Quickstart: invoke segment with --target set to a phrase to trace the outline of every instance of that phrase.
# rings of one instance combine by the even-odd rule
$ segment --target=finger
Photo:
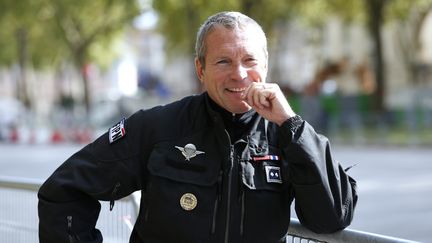
[[[260,93],[259,98],[259,102],[262,107],[268,108],[270,107],[270,103],[268,99],[268,95],[266,91],[264,91]]]
[[[260,86],[259,86],[255,88],[253,95],[253,102],[255,106],[262,109],[263,107],[262,100],[265,100],[264,91],[264,87]]]
[[[245,100],[247,100],[247,96],[249,91],[251,87],[251,86],[250,84],[242,94],[242,98]]]
[[[260,100],[262,95],[262,93],[265,89],[265,87],[261,84],[256,84],[252,87],[251,92],[251,99],[253,106],[259,108],[263,108],[263,107]]]
[[[253,107],[254,105],[254,95],[256,88],[254,83],[252,83],[248,88],[246,96],[246,101],[249,105]]]
[[[243,93],[243,99],[248,105],[252,106],[251,97],[251,90],[253,89],[252,85],[253,87],[252,83],[251,85],[249,85],[245,91]]]
[[[267,92],[267,96],[266,94],[267,101],[271,104],[274,99],[276,98],[278,90],[274,85],[272,85],[268,87]]]

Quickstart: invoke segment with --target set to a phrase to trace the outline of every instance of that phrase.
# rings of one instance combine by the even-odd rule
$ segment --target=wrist
[[[295,135],[298,131],[298,129],[302,126],[303,122],[303,119],[298,115],[294,115],[296,116],[291,117],[283,122],[281,126],[279,126],[280,138],[280,143],[282,147],[285,147],[295,139]]]
[[[290,119],[291,119],[297,116],[292,110],[286,114],[277,121],[275,123],[279,125],[277,126],[282,126],[282,124],[289,120]]]
[[[293,114],[295,115],[289,117],[286,119],[279,125],[279,123],[277,123],[280,127],[282,126],[286,126],[290,129],[298,127],[303,121],[302,117],[296,114]]]

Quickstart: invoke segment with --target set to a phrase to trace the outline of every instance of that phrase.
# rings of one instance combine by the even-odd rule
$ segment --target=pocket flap
[[[150,173],[153,175],[180,182],[188,183],[205,186],[209,186],[215,184],[217,180],[220,168],[220,163],[216,154],[212,154],[211,149],[205,146],[196,146],[195,151],[186,145],[191,145],[193,143],[188,143],[185,145],[175,144],[169,142],[165,142],[156,145],[150,156],[147,167]]]

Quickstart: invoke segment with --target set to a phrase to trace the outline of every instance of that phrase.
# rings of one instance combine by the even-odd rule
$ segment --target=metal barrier
[[[38,204],[37,192],[43,181],[38,180],[9,177],[0,177],[0,242],[11,243],[35,243],[39,242],[38,235],[38,221],[37,202]],[[99,219],[96,227],[102,232],[104,239],[104,243],[124,243],[129,241],[129,237],[139,210],[139,202],[135,202],[136,194],[133,194],[116,202],[114,208],[110,213],[109,208],[109,202],[101,201],[101,210]]]
[[[291,218],[290,226],[288,232],[287,242],[296,243],[322,243],[320,242],[329,243],[348,243],[346,242],[355,243],[418,243],[418,242],[376,234],[360,231],[348,229],[338,232],[331,234],[317,234],[307,229],[301,225],[297,218]]]
[[[43,182],[39,180],[9,177],[0,177],[0,236],[1,242],[14,243],[27,243],[38,242],[38,238],[37,191]],[[113,211],[109,212],[109,202],[101,202],[101,213],[96,227],[102,231],[105,243],[123,243],[128,242],[130,234],[139,211],[139,193],[135,193],[127,197],[116,202]],[[316,234],[302,226],[297,219],[292,218],[287,237],[287,242],[296,243],[319,243],[323,242],[334,243],[345,243],[349,242],[360,243],[415,243],[412,241],[348,229],[332,234]]]

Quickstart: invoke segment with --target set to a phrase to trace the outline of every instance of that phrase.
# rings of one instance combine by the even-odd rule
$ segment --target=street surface
[[[432,149],[423,148],[395,147],[356,147],[338,146],[333,148],[335,157],[345,167],[358,164],[348,172],[356,179],[358,184],[359,198],[353,224],[349,228],[358,230],[423,242],[432,242]],[[47,178],[60,164],[84,145],[10,145],[0,144],[0,176],[9,176],[43,180]]]

